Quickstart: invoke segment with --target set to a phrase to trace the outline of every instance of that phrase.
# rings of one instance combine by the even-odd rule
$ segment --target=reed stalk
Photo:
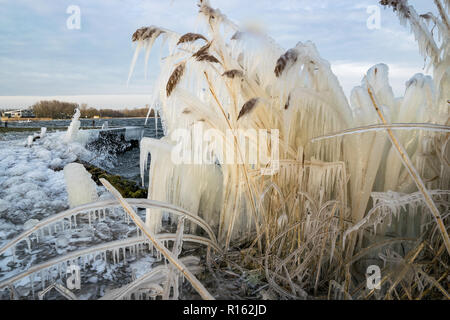
[[[160,242],[150,229],[142,220],[136,213],[130,205],[112,185],[105,179],[101,178],[100,180],[103,185],[119,202],[127,213],[137,226],[142,232],[153,244],[155,248],[161,252],[170,263],[171,263],[181,272],[203,299],[208,300],[215,300],[213,296],[209,293],[203,285],[181,261],[168,249]]]
[[[445,226],[441,217],[438,209],[426,187],[412,163],[412,162],[405,150],[396,137],[393,132],[390,128],[385,128],[388,134],[391,142],[396,149],[400,158],[410,174],[411,177],[422,194],[427,205],[430,211],[435,219],[445,244],[448,253],[450,256],[450,239]],[[370,97],[372,103],[380,119],[384,125],[387,125],[388,123],[382,113],[376,101],[370,85],[367,82],[368,88],[367,90]]]

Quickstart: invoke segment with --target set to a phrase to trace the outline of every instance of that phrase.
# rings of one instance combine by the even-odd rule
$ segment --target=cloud
[[[136,29],[145,25],[159,25],[182,33],[195,31],[199,24],[195,0],[176,0],[170,1],[148,0],[60,0],[56,1],[40,0],[0,0],[0,90],[0,95],[47,96],[59,96],[97,94],[145,94],[152,91],[151,86],[158,70],[156,59],[159,53],[157,49],[153,51],[149,67],[149,80],[145,82],[142,58],[138,61],[136,70],[129,87],[125,86],[128,70],[134,49],[130,36]],[[337,72],[346,91],[358,84],[367,67],[382,62],[392,66],[391,77],[395,92],[401,93],[403,84],[408,78],[406,72],[418,72],[423,65],[423,60],[420,56],[414,39],[407,28],[400,25],[396,16],[389,10],[382,10],[381,30],[368,30],[366,24],[368,16],[366,9],[368,5],[373,5],[376,1],[332,0],[313,1],[309,0],[261,0],[256,2],[249,0],[211,0],[212,6],[217,7],[240,26],[250,23],[263,25],[268,34],[287,50],[299,41],[313,40],[322,57],[332,62],[333,69]],[[67,7],[73,3],[81,7],[81,30],[70,30],[66,29]],[[429,11],[424,1],[416,3],[421,11]]]

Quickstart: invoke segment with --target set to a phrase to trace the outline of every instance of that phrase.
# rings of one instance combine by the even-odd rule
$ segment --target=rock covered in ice
[[[64,249],[65,248],[69,245],[69,239],[64,235],[60,235],[55,241],[56,246],[60,249]]]
[[[17,225],[21,225],[22,224],[27,220],[27,216],[25,212],[18,209],[17,209],[13,211],[11,210],[7,211],[7,213],[5,216],[8,220]]]
[[[31,219],[27,221],[26,221],[23,226],[24,230],[28,230],[32,228],[37,224],[39,223],[39,220],[35,219]]]
[[[98,200],[98,195],[96,190],[96,186],[95,182],[91,178],[91,174],[87,172],[83,165],[76,163],[70,163],[64,167],[64,178],[68,195],[69,203],[70,207],[75,207],[84,204],[92,202]]]
[[[103,223],[98,223],[95,228],[95,235],[102,240],[107,241],[113,240],[112,239],[112,233],[110,229],[107,224]]]
[[[120,237],[121,236],[125,234],[129,231],[128,225],[122,224],[113,224],[110,228],[114,239],[119,239]]]
[[[95,284],[98,282],[98,278],[97,276],[93,276],[89,278],[88,281],[89,282]]]

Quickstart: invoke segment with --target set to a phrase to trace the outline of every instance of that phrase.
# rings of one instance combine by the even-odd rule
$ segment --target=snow
[[[41,128],[40,138],[34,141],[31,147],[27,147],[28,140],[26,135],[11,135],[6,137],[7,140],[0,139],[0,245],[5,241],[5,237],[11,233],[20,232],[25,222],[31,219],[41,219],[62,211],[68,208],[68,197],[62,169],[68,164],[78,159],[87,160],[100,155],[93,155],[91,151],[86,150],[80,141],[72,141],[67,143],[63,140],[68,135],[64,132],[47,133],[46,128]],[[72,130],[71,137],[75,139],[76,124],[71,126]],[[12,229],[3,229],[11,223]],[[95,186],[95,189],[104,190],[104,188]],[[90,135],[87,130],[85,136]]]
[[[149,271],[152,267],[153,263],[155,262],[155,258],[154,258],[150,256],[146,256],[142,258],[136,261],[137,262],[130,263],[130,267],[134,274],[136,278],[139,278]]]
[[[41,130],[41,137],[28,146],[27,135],[10,135],[6,138],[0,136],[0,248],[22,232],[30,229],[44,219],[68,209],[71,190],[79,189],[76,197],[80,198],[80,189],[85,193],[83,197],[91,202],[97,199],[108,199],[112,197],[105,188],[97,186],[91,179],[89,174],[81,164],[73,163],[77,159],[85,161],[102,158],[101,152],[90,151],[85,148],[86,143],[98,137],[98,130],[77,130],[76,124],[71,127],[70,141],[66,142],[67,132],[48,132]],[[121,217],[124,213],[110,212],[106,218],[103,211],[101,222],[97,220],[88,224],[86,217],[78,217],[79,228],[71,228],[66,224],[66,229],[62,229],[62,225],[53,225],[28,238],[23,242],[0,255],[0,281],[4,280],[27,270],[33,266],[61,255],[102,242],[120,239],[136,232],[134,225],[130,225]],[[102,252],[102,259],[88,262],[91,266],[88,275],[89,283],[103,287],[106,281],[122,279],[120,266],[124,266],[122,261],[116,267],[105,261],[107,255]],[[33,274],[32,278],[26,277],[15,283],[16,288],[24,296],[31,294],[30,283],[34,282],[34,289],[40,288],[41,276],[47,286],[49,283],[48,274],[56,270],[44,270],[43,273]],[[129,131],[129,137],[140,137],[142,129]],[[65,171],[67,175],[69,194],[66,187]],[[6,291],[0,291],[0,300],[4,295]],[[60,266],[64,270],[64,262]],[[88,299],[91,295],[84,295]]]

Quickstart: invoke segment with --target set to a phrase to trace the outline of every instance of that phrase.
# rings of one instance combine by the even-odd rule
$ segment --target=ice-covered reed
[[[149,198],[176,204],[208,219],[226,249],[235,241],[248,237],[254,243],[245,249],[249,256],[266,257],[260,261],[272,289],[286,297],[297,297],[334,288],[337,283],[346,297],[358,296],[363,278],[352,275],[356,269],[363,275],[366,262],[377,257],[376,253],[391,247],[399,249],[396,241],[384,242],[387,236],[402,238],[407,235],[419,242],[419,246],[407,244],[408,250],[416,250],[424,240],[432,246],[418,250],[424,259],[434,252],[448,259],[448,191],[449,178],[448,153],[448,113],[449,71],[447,14],[439,0],[435,1],[440,16],[419,14],[404,0],[380,2],[394,8],[402,22],[409,24],[419,43],[420,51],[433,67],[434,78],[417,73],[407,84],[404,98],[395,98],[389,83],[388,65],[380,64],[372,67],[347,99],[328,62],[322,58],[312,42],[300,42],[293,48],[284,51],[268,36],[241,30],[217,9],[213,9],[208,1],[199,1],[200,17],[205,21],[204,28],[182,35],[166,29],[149,37],[133,36],[133,41],[137,41],[137,53],[143,46],[149,52],[157,37],[163,37],[169,53],[161,61],[151,108],[159,108],[167,137],[159,141],[144,139],[141,145],[141,171],[147,167],[147,156],[151,153]],[[225,162],[221,148],[211,142],[206,148],[215,156],[217,165],[176,165],[169,161],[174,145],[169,136],[180,127],[193,134],[197,123],[220,132],[225,138],[227,130],[250,129],[280,130],[280,170],[272,176],[261,175],[260,166],[244,162],[232,164]],[[245,153],[245,146],[236,136],[229,146],[237,155]],[[160,226],[161,215],[148,215],[147,223],[156,232]],[[396,289],[410,296],[413,292],[397,286],[397,282],[386,292],[389,297]],[[429,21],[438,25],[438,38],[430,30]],[[383,203],[376,199],[380,193],[390,192]],[[412,130],[392,133],[403,126]],[[329,133],[333,139],[316,139]],[[346,135],[332,134],[348,130]],[[416,195],[409,199],[407,193]]]
[[[117,199],[101,201],[72,209],[34,225],[0,249],[1,253],[24,240],[30,246],[30,236],[38,237],[46,229],[76,225],[76,215],[87,214],[89,223],[121,205],[138,227],[137,237],[74,252],[0,283],[2,288],[17,280],[73,259],[90,259],[89,255],[111,251],[115,264],[120,258],[120,251],[132,254],[144,244],[160,258],[165,257],[170,264],[150,270],[143,277],[105,295],[112,299],[160,296],[178,298],[178,282],[184,275],[203,298],[213,298],[193,274],[199,268],[191,257],[178,259],[183,241],[190,241],[220,252],[215,258],[240,272],[250,270],[260,275],[268,285],[264,296],[295,299],[305,299],[312,295],[321,298],[357,299],[379,298],[394,299],[450,298],[447,287],[449,256],[450,161],[448,96],[450,81],[448,10],[450,1],[434,0],[440,16],[429,13],[420,16],[406,0],[381,1],[382,5],[393,8],[403,23],[409,24],[419,44],[419,49],[433,69],[433,77],[416,74],[407,83],[404,97],[396,98],[389,84],[388,65],[379,64],[369,69],[360,86],[354,88],[349,100],[344,94],[337,78],[312,42],[301,42],[289,50],[282,49],[268,36],[239,28],[217,9],[213,9],[208,0],[198,2],[204,27],[183,35],[155,26],[140,28],[131,37],[137,44],[130,71],[131,76],[140,51],[144,48],[146,70],[151,49],[160,36],[169,54],[162,59],[150,109],[159,109],[166,136],[160,140],[147,138],[141,140],[141,173],[144,180],[150,153],[149,184],[149,199],[123,199],[111,188]],[[170,138],[180,128],[187,139],[198,136],[198,127],[215,130],[217,137],[226,141],[224,146],[210,140],[202,141],[204,149],[213,161],[208,163],[174,163],[172,156],[177,146]],[[251,163],[246,152],[247,142],[270,152],[277,149],[279,157],[264,163]],[[251,135],[242,140],[238,134],[239,130],[279,131],[278,145],[272,139],[260,140]],[[366,275],[369,265],[381,267],[380,289],[367,287]],[[161,234],[163,216],[176,216],[177,233]],[[147,210],[145,225],[135,213],[137,207]],[[234,161],[228,162],[223,148],[235,155]],[[265,169],[275,163],[278,169],[267,175]],[[76,116],[71,127],[69,137],[76,131]],[[437,25],[438,33],[432,33],[430,22]],[[190,228],[184,225],[186,219],[191,223]],[[164,241],[172,243],[172,251]]]

